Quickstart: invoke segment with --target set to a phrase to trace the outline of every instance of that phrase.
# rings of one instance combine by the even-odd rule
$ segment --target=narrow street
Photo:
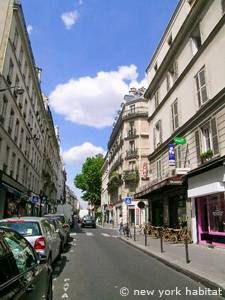
[[[223,299],[219,297],[202,295],[195,296],[190,293],[200,289],[207,289],[186,276],[175,271],[164,265],[153,258],[130,246],[121,241],[116,235],[116,231],[112,230],[86,228],[81,230],[83,232],[71,233],[72,239],[66,253],[62,255],[61,260],[56,263],[54,270],[54,294],[53,299],[57,300],[62,299],[69,299],[74,300],[78,299],[87,300],[116,300],[124,298],[127,299],[151,299],[191,299]]]

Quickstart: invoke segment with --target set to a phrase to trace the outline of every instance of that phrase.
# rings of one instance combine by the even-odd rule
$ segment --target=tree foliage
[[[100,205],[101,193],[101,176],[102,178],[101,169],[102,168],[104,161],[103,157],[101,154],[96,155],[96,156],[87,158],[82,167],[82,170],[80,174],[76,175],[75,180],[74,178],[74,183],[76,187],[82,190],[83,194],[82,196],[83,200],[88,201],[92,204],[99,205]]]

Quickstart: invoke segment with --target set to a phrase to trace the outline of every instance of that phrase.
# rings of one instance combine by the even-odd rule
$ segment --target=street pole
[[[185,251],[186,263],[190,263],[189,254],[188,242],[188,238],[186,234],[184,240],[185,247]]]
[[[134,226],[134,241],[136,241],[136,226]]]
[[[161,253],[163,253],[164,252],[163,247],[163,231],[161,227],[160,232],[160,245]]]
[[[147,234],[145,230],[145,246],[147,246]]]

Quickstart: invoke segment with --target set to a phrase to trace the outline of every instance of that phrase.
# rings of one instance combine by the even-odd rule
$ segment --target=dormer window
[[[201,39],[201,37],[199,25],[198,25],[192,33],[191,36],[192,51],[194,55],[198,52],[202,44]]]
[[[158,70],[158,66],[157,61],[154,66],[154,70],[157,71]]]
[[[173,41],[172,34],[173,33],[171,33],[168,38],[167,42],[169,46],[171,46]]]

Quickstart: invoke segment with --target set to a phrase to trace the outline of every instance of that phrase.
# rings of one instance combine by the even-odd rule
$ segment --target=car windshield
[[[0,226],[3,226],[14,229],[15,230],[24,236],[36,236],[41,235],[39,224],[36,222],[30,222],[16,221],[16,220],[14,221],[0,222]]]

